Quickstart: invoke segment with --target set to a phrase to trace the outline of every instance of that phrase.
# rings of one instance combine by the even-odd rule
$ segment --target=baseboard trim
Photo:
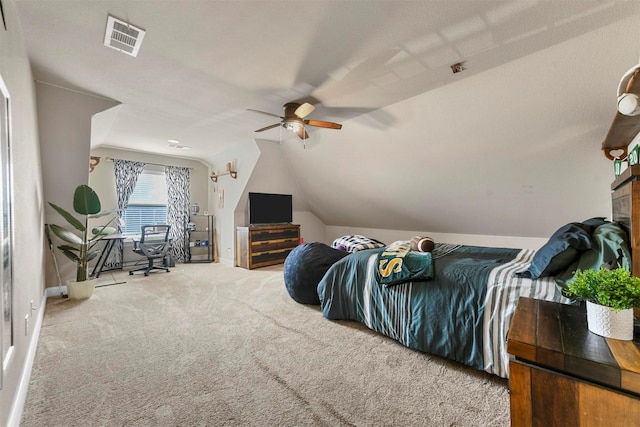
[[[46,288],[44,294],[42,301],[36,320],[31,338],[29,343],[29,347],[15,397],[8,419],[7,427],[19,427],[26,400],[30,379],[37,348],[41,328],[43,321],[47,298],[50,290],[58,290],[58,286],[54,288]],[[53,293],[53,295],[59,295],[59,293]]]
[[[232,258],[228,258],[220,257],[219,259],[219,263],[223,265],[232,266],[234,266],[235,262],[236,261]]]
[[[45,288],[45,299],[51,297],[55,297],[67,294],[67,290],[65,285],[62,285],[58,286]]]

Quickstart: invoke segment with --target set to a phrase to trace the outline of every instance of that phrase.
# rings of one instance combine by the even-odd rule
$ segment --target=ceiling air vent
[[[108,15],[108,17],[104,41],[104,45],[135,57],[138,53],[141,44],[145,34],[145,31],[128,23]]]

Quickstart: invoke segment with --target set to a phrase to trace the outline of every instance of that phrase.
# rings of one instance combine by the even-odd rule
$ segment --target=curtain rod
[[[194,169],[193,167],[189,167],[172,165],[163,164],[148,162],[141,162],[139,163],[143,163],[146,165],[165,166],[182,167],[187,168],[192,170]],[[109,157],[104,157],[105,160],[113,161],[116,160],[127,160],[125,159],[116,159]],[[92,156],[90,157],[99,159],[102,157],[96,156]]]

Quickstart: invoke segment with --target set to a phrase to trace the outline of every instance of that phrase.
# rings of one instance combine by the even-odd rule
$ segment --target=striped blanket
[[[351,254],[334,264],[324,276],[318,287],[323,315],[328,318],[359,321],[371,329],[388,336],[411,348],[448,358],[502,377],[508,377],[508,355],[506,349],[506,340],[509,327],[519,296],[569,303],[556,289],[553,277],[535,280],[515,276],[516,272],[527,269],[535,251],[513,249],[460,246],[451,250],[444,256],[434,257],[434,279],[429,281],[407,282],[390,287],[382,285],[376,281],[377,257],[381,249],[361,251]]]

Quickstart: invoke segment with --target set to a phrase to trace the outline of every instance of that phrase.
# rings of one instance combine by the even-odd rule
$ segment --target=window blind
[[[167,193],[166,180],[164,172],[149,170],[144,170],[139,177],[126,209],[123,215],[123,219],[125,223],[122,229],[123,234],[140,234],[142,225],[162,224],[166,224],[167,208]]]
[[[162,224],[166,223],[167,205],[129,205],[125,211],[123,218],[125,223],[122,229],[123,234],[140,234],[142,225]]]

